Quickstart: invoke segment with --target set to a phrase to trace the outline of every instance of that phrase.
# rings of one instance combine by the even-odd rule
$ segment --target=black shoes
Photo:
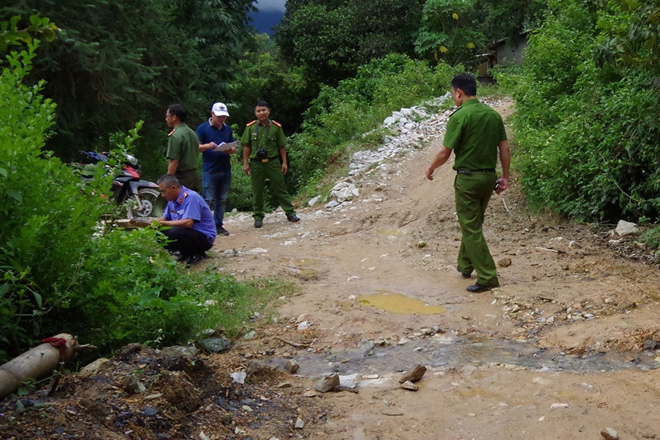
[[[181,254],[177,257],[176,261],[182,263],[184,263],[188,268],[193,266],[203,260],[206,256],[203,252],[202,254],[191,255]]]
[[[467,291],[468,291],[472,293],[479,293],[487,291],[498,286],[487,286],[481,285],[478,283],[473,284],[475,285],[471,285],[467,287]]]
[[[263,225],[263,221],[262,219],[258,219],[254,221],[254,227],[257,228],[261,228]]]
[[[226,236],[230,235],[229,231],[228,231],[221,226],[216,226],[217,232],[217,234],[221,235]]]
[[[186,262],[186,267],[191,267],[197,264],[205,258],[205,254],[195,254],[197,255],[190,256]]]
[[[471,277],[471,273],[465,273],[460,270],[458,266],[456,267],[457,271],[461,273],[462,277],[465,279],[469,279]]]

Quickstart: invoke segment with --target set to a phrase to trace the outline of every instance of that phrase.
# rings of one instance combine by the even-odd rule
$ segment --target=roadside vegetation
[[[549,6],[553,12],[530,37],[524,67],[519,73],[502,77],[512,88],[517,108],[515,127],[518,148],[515,163],[519,171],[528,202],[536,208],[546,208],[577,220],[595,222],[625,220],[643,223],[657,222],[660,215],[660,123],[657,116],[660,112],[660,51],[658,44],[660,9],[658,2],[586,2],[570,0],[551,2]]]

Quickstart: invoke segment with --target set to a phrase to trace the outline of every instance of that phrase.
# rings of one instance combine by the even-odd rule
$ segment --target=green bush
[[[639,238],[640,242],[646,244],[647,247],[651,249],[657,249],[660,245],[660,227],[655,227],[645,231]]]
[[[215,330],[221,327],[228,336],[236,336],[245,325],[245,321],[278,291],[261,290],[237,282],[231,277],[210,270],[184,274],[181,265],[176,262],[160,247],[164,237],[153,228],[131,230],[113,229],[89,241],[89,255],[81,265],[76,299],[68,308],[59,310],[59,329],[66,325],[66,331],[85,336],[85,341],[99,346],[104,353],[126,343],[156,341],[161,345],[168,345],[201,338],[207,329]]]
[[[4,223],[0,232],[0,269],[2,276],[0,287],[0,339],[2,352],[16,348],[42,336],[41,329],[48,312],[69,302],[69,288],[76,282],[80,262],[84,255],[85,241],[80,237],[91,236],[102,205],[99,201],[101,191],[95,196],[83,193],[77,185],[79,180],[68,167],[50,153],[42,151],[49,128],[53,123],[55,104],[39,95],[43,82],[28,87],[22,83],[29,71],[38,43],[33,43],[20,52],[11,52],[7,57],[9,66],[4,68],[0,80],[0,114],[4,121],[0,128],[0,195],[3,201],[0,213]]]
[[[659,89],[653,86],[655,73],[635,68],[620,69],[599,62],[596,49],[617,21],[618,8],[603,8],[596,14],[584,14],[582,2],[573,1],[553,3],[554,16],[530,39],[522,74],[511,76],[506,83],[515,87],[514,95],[518,109],[515,121],[517,150],[514,163],[520,172],[522,184],[531,205],[539,208],[545,206],[572,218],[591,221],[627,219],[635,221],[640,217],[657,218],[660,214],[660,173],[656,161],[660,154],[660,123],[656,117],[660,112]]]
[[[53,121],[55,104],[40,95],[43,82],[32,86],[24,85],[38,43],[34,42],[23,51],[10,53],[0,79],[0,114],[4,120],[0,128],[0,195],[3,201],[0,211],[3,223],[0,233],[0,363],[32,346],[42,338],[63,332],[75,333],[82,342],[96,344],[104,355],[121,345],[131,342],[172,344],[200,338],[210,330],[222,329],[231,338],[245,329],[250,317],[268,301],[290,287],[272,282],[259,285],[247,285],[211,270],[189,273],[172,259],[162,246],[163,234],[151,228],[128,231],[112,227],[99,221],[102,215],[118,209],[107,196],[113,175],[98,167],[96,177],[89,185],[83,185],[72,169],[42,149]],[[139,125],[125,137],[114,136],[114,142],[123,148],[130,147],[137,138]]]

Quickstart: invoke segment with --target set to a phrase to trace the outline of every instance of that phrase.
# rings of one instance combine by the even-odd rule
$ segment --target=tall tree
[[[518,43],[523,31],[533,29],[546,12],[548,0],[427,0],[424,6],[422,24],[415,43],[415,48],[418,55],[428,59],[444,60],[452,64],[461,63],[471,60],[477,55],[486,51],[488,43],[503,39],[514,45]]]
[[[208,100],[215,101],[223,99],[226,93],[228,83],[233,79],[236,65],[242,58],[244,47],[253,47],[252,31],[247,25],[250,12],[257,10],[253,4],[254,0],[176,0],[175,25],[196,43],[196,49],[204,60],[200,65],[203,81],[203,96]]]
[[[374,0],[367,2],[358,2],[346,0],[288,0],[286,14],[276,31],[276,40],[285,59],[293,65],[302,67],[307,77],[314,82],[336,85],[340,80],[353,76],[357,72],[357,68],[373,59],[382,57],[390,53],[414,54],[413,35],[417,31],[421,17],[421,10],[424,0],[413,0],[409,2],[401,2],[397,0]]]
[[[474,0],[427,0],[424,6],[422,24],[415,42],[415,50],[419,56],[437,61],[441,59],[453,65],[470,59],[485,49],[486,39],[485,35],[473,26],[475,13]]]
[[[171,22],[171,7],[155,0],[71,0],[64,2],[53,0],[32,0],[3,8],[0,17],[9,15],[39,13],[55,21],[62,31],[60,37],[51,44],[42,46],[34,65],[34,77],[48,81],[43,94],[57,102],[56,136],[48,143],[62,157],[70,157],[76,150],[93,148],[104,142],[109,132],[132,126],[139,119],[146,119],[166,102],[185,95],[191,79],[199,76],[198,59],[194,51],[194,41],[179,37]],[[159,110],[158,119],[163,118]]]
[[[252,0],[183,0],[173,3],[155,0],[15,0],[14,4],[0,8],[0,20],[11,16],[38,13],[55,21],[62,30],[58,39],[50,45],[41,47],[34,65],[34,77],[47,80],[44,94],[58,104],[55,133],[47,145],[63,158],[70,159],[78,149],[106,148],[110,133],[130,128],[140,119],[144,120],[143,143],[150,144],[150,156],[165,143],[163,116],[165,107],[174,102],[179,102],[205,115],[210,102],[217,100],[231,77],[231,68],[240,54],[237,47],[251,32],[245,25]]]

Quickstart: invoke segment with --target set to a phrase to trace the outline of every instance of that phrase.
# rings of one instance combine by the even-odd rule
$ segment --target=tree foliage
[[[488,44],[506,38],[509,44],[515,45],[520,41],[522,31],[533,29],[546,12],[546,0],[427,0],[424,5],[421,26],[415,41],[415,51],[420,57],[436,61],[441,59],[451,64],[465,63],[486,52]]]
[[[616,0],[596,4],[579,0],[552,2],[553,15],[530,40],[523,74],[515,79],[517,86],[515,96],[518,107],[517,140],[520,145],[518,164],[529,200],[536,207],[546,206],[571,217],[584,220],[657,219],[660,215],[660,169],[656,166],[660,153],[660,124],[656,116],[660,113],[660,87],[656,79],[655,68],[658,58],[645,43],[654,39],[651,33],[634,45],[636,30],[648,26],[650,16],[639,12],[654,10],[640,5],[633,10]],[[611,46],[612,39],[622,42],[619,54],[612,58],[603,56]],[[631,36],[630,41],[616,40],[625,34]]]
[[[31,43],[34,41],[33,35],[35,34],[49,42],[54,40],[59,30],[56,25],[47,18],[42,18],[37,15],[32,15],[29,19],[29,24],[21,29],[18,25],[21,20],[21,16],[13,16],[10,20],[0,23],[0,52],[5,52],[9,46]]]
[[[422,24],[415,43],[415,49],[417,54],[425,58],[431,58],[436,61],[443,59],[452,65],[462,61],[466,61],[485,50],[486,38],[484,34],[469,26],[471,18],[474,14],[474,4],[472,0],[427,0],[424,6]]]
[[[65,332],[78,335],[82,341],[97,345],[103,355],[126,343],[175,344],[193,340],[207,330],[222,327],[227,335],[233,337],[276,286],[268,285],[263,289],[239,283],[232,278],[208,271],[182,276],[183,269],[162,248],[164,236],[155,228],[126,231],[100,221],[101,217],[126,207],[116,207],[108,194],[115,170],[98,167],[95,179],[89,183],[82,183],[73,170],[44,147],[55,120],[55,102],[42,96],[43,80],[27,86],[26,80],[36,56],[39,41],[32,41],[23,49],[9,52],[0,77],[0,115],[4,119],[0,129],[0,212],[3,222],[0,232],[0,363],[32,346],[43,337]],[[122,151],[133,147],[140,123],[125,136],[113,135]],[[117,150],[111,157],[119,157],[121,150]]]
[[[290,64],[303,67],[306,75],[311,81],[335,86],[340,80],[353,76],[359,66],[391,53],[413,54],[413,34],[418,30],[423,0],[404,2],[393,0],[377,0],[366,2],[357,2],[345,0],[326,1],[322,0],[289,0],[283,20],[277,28],[276,39],[284,57]]]
[[[35,77],[47,80],[43,94],[58,103],[55,133],[48,143],[48,147],[61,157],[71,159],[77,150],[108,149],[110,132],[129,129],[137,120],[144,120],[142,158],[161,156],[166,143],[163,118],[164,110],[170,103],[181,102],[194,114],[206,114],[211,102],[219,99],[231,77],[232,68],[240,54],[239,45],[251,34],[245,23],[251,2],[247,0],[183,0],[173,3],[150,0],[73,0],[65,2],[54,0],[28,0],[4,5],[0,10],[0,20],[10,16],[37,13],[47,16],[61,26],[59,37],[50,45],[42,46],[34,65]]]

